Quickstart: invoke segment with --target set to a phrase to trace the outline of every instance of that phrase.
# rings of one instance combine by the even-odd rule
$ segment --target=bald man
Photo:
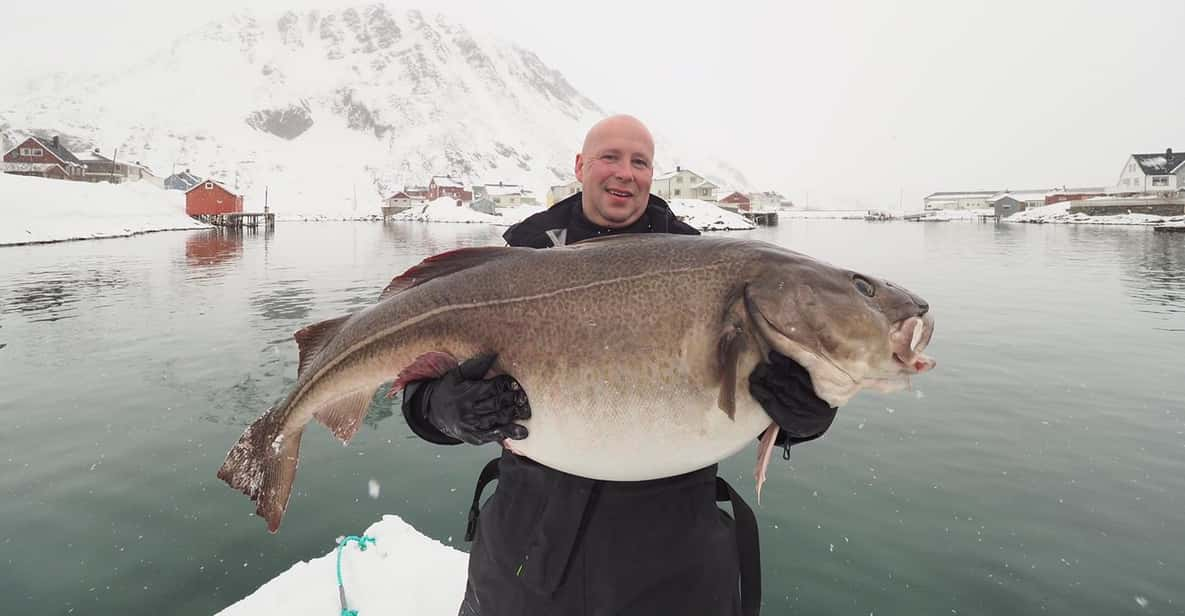
[[[469,578],[459,616],[697,616],[751,616],[760,610],[760,571],[756,522],[749,507],[717,473],[716,465],[684,475],[645,482],[608,482],[572,476],[506,450],[483,469],[475,490],[465,540],[474,540],[469,561]],[[575,174],[583,190],[510,228],[503,236],[510,245],[545,249],[599,236],[628,233],[669,233],[699,235],[697,230],[677,219],[663,200],[649,193],[653,176],[654,140],[638,119],[623,115],[606,118],[592,126],[575,161]],[[413,432],[435,444],[480,444],[527,437],[527,429],[515,421],[530,418],[528,397],[509,374],[483,379],[495,357],[473,358],[439,379],[409,384],[404,391],[403,412]],[[785,447],[819,437],[830,425],[837,411],[815,396],[806,370],[775,352],[750,375],[750,391],[787,435],[777,443]],[[479,501],[483,490],[496,477],[498,488],[483,506]],[[715,505],[718,500],[730,500],[735,520]]]

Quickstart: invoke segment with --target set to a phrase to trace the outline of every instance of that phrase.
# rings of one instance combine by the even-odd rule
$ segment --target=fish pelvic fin
[[[269,411],[249,426],[228,453],[224,462],[217,474],[218,478],[248,496],[257,506],[255,513],[266,520],[269,532],[275,533],[279,528],[289,500],[298,464],[300,443],[303,432],[303,426],[294,433],[285,434],[276,420],[273,412]]]
[[[771,423],[769,427],[764,431],[760,441],[756,466],[754,472],[757,500],[760,506],[762,488],[766,480],[766,472],[770,461],[772,457],[772,453],[779,430],[779,426],[775,423]]]
[[[305,327],[295,333],[294,337],[297,343],[299,352],[298,371],[298,376],[303,373],[306,368],[326,344],[330,340],[335,336],[343,323],[350,318],[350,314],[341,317],[319,322]]]
[[[356,433],[367,413],[375,394],[375,389],[365,388],[351,391],[320,405],[313,412],[314,417],[344,443],[348,443]]]

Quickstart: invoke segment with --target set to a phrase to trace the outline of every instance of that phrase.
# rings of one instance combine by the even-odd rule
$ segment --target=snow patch
[[[385,515],[382,520],[368,527],[364,534],[377,540],[363,552],[351,543],[344,548],[341,559],[341,573],[349,608],[362,614],[413,614],[419,616],[455,616],[462,600],[467,577],[468,555],[421,534],[397,516]],[[296,563],[249,595],[219,612],[219,616],[258,616],[272,614],[320,616],[341,613],[336,574],[337,554],[335,546],[322,557]]]
[[[79,182],[13,175],[0,173],[0,212],[5,217],[0,229],[0,245],[116,237],[156,231],[210,228],[185,214],[185,196],[179,191],[167,191],[142,182],[118,184]]]

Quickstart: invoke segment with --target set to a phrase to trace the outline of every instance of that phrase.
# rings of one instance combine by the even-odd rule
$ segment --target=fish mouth
[[[936,361],[923,353],[932,338],[934,327],[934,319],[928,312],[923,314],[906,318],[894,324],[890,330],[889,339],[892,357],[899,370],[907,374],[919,374],[933,369],[936,365]]]

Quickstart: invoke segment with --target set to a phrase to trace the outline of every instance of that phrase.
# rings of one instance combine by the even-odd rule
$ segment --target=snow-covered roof
[[[1028,189],[1026,190],[1009,190],[1001,191],[993,195],[988,201],[992,203],[1004,197],[1009,196],[1019,201],[1034,201],[1039,200],[1044,201],[1045,197],[1053,191],[1052,189]]]
[[[1174,172],[1185,163],[1185,153],[1179,152],[1174,152],[1170,149],[1163,153],[1151,154],[1133,154],[1132,156],[1136,161],[1145,175],[1166,175]]]
[[[704,179],[703,180],[693,185],[688,187],[692,189],[701,188],[711,187],[709,188],[717,188],[717,185],[708,180]]]
[[[52,140],[47,141],[35,136],[32,136],[18,144],[4,154],[6,155],[17,149],[26,142],[32,140],[61,161],[68,165],[73,164],[80,165],[81,163],[76,156],[59,143],[58,147],[54,147]]]
[[[505,184],[486,184],[484,187],[488,195],[492,197],[503,196],[522,195],[530,192],[520,186]]]
[[[234,195],[234,192],[229,189],[219,181],[211,179],[206,179],[204,180],[199,180],[199,182],[185,191],[187,193],[201,186],[208,182],[213,184]]]
[[[930,194],[924,199],[963,199],[986,198],[996,195],[1000,191],[963,191],[959,192],[935,192]]]
[[[392,195],[388,198],[389,200],[398,199],[403,198],[401,199],[406,199],[410,200],[411,198],[406,192],[400,191]]]
[[[432,181],[439,187],[460,188],[464,188],[464,185],[460,181],[448,176],[433,176]]]
[[[664,181],[675,177],[682,174],[686,174],[701,178],[704,177],[689,169],[683,168],[678,168],[677,170],[668,172],[653,178],[653,180]]]

